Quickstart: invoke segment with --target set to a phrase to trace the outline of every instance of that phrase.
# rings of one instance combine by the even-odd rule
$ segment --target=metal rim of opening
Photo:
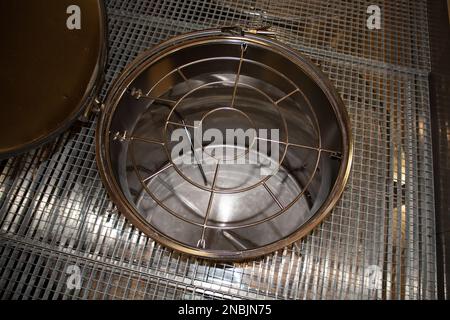
[[[112,85],[105,100],[96,131],[96,148],[97,162],[102,179],[109,195],[121,213],[135,226],[141,231],[163,245],[182,253],[212,260],[227,261],[239,261],[253,259],[281,249],[299,240],[310,232],[314,228],[330,213],[342,194],[349,176],[353,153],[353,140],[351,134],[350,121],[344,104],[339,95],[325,75],[310,61],[278,41],[262,36],[250,34],[240,35],[225,33],[220,29],[211,29],[183,34],[167,40],[149,50],[144,52],[128,65]],[[188,246],[163,234],[145,221],[123,194],[121,189],[112,172],[109,148],[110,138],[109,125],[116,106],[130,84],[141,72],[141,65],[160,56],[177,50],[180,45],[192,42],[210,42],[219,39],[226,39],[240,41],[253,41],[265,46],[269,46],[298,65],[320,88],[326,96],[334,111],[342,133],[342,160],[336,181],[326,200],[315,214],[303,225],[293,233],[288,236],[273,243],[254,249],[233,252],[229,251],[217,252]]]

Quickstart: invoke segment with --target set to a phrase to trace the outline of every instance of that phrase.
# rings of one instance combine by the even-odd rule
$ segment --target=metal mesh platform
[[[175,34],[208,27],[233,24],[250,25],[271,24],[278,38],[311,58],[329,77],[340,93],[349,112],[355,141],[354,160],[348,187],[330,217],[300,242],[259,260],[237,264],[209,263],[175,253],[160,246],[131,226],[115,209],[108,199],[97,172],[95,160],[95,118],[77,125],[51,145],[5,162],[0,177],[0,297],[4,299],[131,299],[225,299],[229,298],[284,299],[431,299],[436,297],[435,229],[431,139],[428,88],[429,55],[426,1],[379,1],[383,16],[382,30],[370,31],[365,26],[369,1],[219,1],[126,1],[112,0],[107,2],[109,21],[109,65],[102,97],[113,79],[139,52]],[[69,288],[70,266],[77,266],[81,272],[81,287]]]

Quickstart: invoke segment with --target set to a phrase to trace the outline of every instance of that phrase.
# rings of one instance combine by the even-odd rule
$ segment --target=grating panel
[[[236,0],[214,1],[130,1],[110,0],[110,7],[123,15],[130,15],[134,18],[140,17],[146,19],[149,15],[162,21],[177,21],[178,29],[214,27],[225,24],[256,25],[271,25],[273,30],[277,32],[277,37],[295,47],[301,46],[301,50],[376,65],[388,65],[393,68],[405,67],[413,69],[428,70],[430,65],[427,25],[426,2],[406,0],[395,1],[383,0],[376,2],[382,13],[382,32],[371,32],[366,29],[367,9],[374,1],[334,0],[330,1],[316,0],[252,0],[242,1]]]
[[[309,56],[329,77],[340,93],[349,112],[355,141],[354,162],[348,186],[332,215],[308,236],[294,245],[255,261],[236,264],[209,263],[175,253],[156,244],[130,225],[115,209],[107,197],[97,172],[95,161],[95,119],[77,125],[52,145],[6,162],[0,176],[0,297],[19,299],[131,299],[213,299],[245,298],[268,299],[411,299],[436,297],[435,237],[431,139],[427,73],[429,64],[425,2],[387,1],[381,7],[384,15],[382,29],[374,32],[365,28],[367,1],[226,1],[123,1],[109,0],[108,4],[110,52],[108,70],[102,96],[118,73],[141,51],[175,34],[224,24],[272,24],[278,38]],[[80,269],[80,289],[67,287],[71,275],[69,265]]]

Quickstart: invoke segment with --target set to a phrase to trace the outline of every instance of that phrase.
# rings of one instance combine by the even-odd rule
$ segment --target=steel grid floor
[[[136,230],[113,208],[100,181],[95,162],[95,120],[78,124],[51,145],[7,161],[0,175],[0,298],[7,299],[228,299],[254,298],[259,299],[431,299],[436,297],[435,229],[431,137],[428,90],[429,54],[426,1],[378,1],[382,10],[382,30],[371,31],[366,28],[367,8],[373,1],[320,1],[316,0],[288,1],[204,1],[129,1],[111,0],[107,2],[109,25],[109,65],[102,97],[117,74],[141,51],[175,34],[208,27],[233,24],[250,25],[271,24],[278,38],[311,58],[330,78],[340,93],[349,112],[355,141],[354,162],[348,186],[332,215],[309,235],[297,244],[253,262],[237,264],[208,263],[175,253],[155,243]],[[73,265],[80,270],[80,287],[71,288]]]

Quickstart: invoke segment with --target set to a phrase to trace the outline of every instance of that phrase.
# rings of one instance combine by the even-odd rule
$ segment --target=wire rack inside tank
[[[116,210],[107,196],[98,174],[95,161],[95,134],[96,118],[76,125],[53,144],[4,162],[0,177],[0,298],[7,299],[264,299],[427,299],[436,297],[436,260],[431,138],[428,90],[429,54],[426,1],[378,1],[382,14],[381,30],[368,30],[366,26],[368,1],[320,1],[316,0],[248,1],[127,1],[111,0],[107,2],[109,34],[109,64],[101,97],[105,94],[111,82],[137,54],[171,36],[185,32],[224,25],[269,25],[279,39],[311,58],[328,76],[341,95],[349,113],[354,139],[353,165],[347,188],[332,214],[308,236],[291,246],[255,261],[231,264],[210,263],[170,251],[145,236],[127,222]]]

